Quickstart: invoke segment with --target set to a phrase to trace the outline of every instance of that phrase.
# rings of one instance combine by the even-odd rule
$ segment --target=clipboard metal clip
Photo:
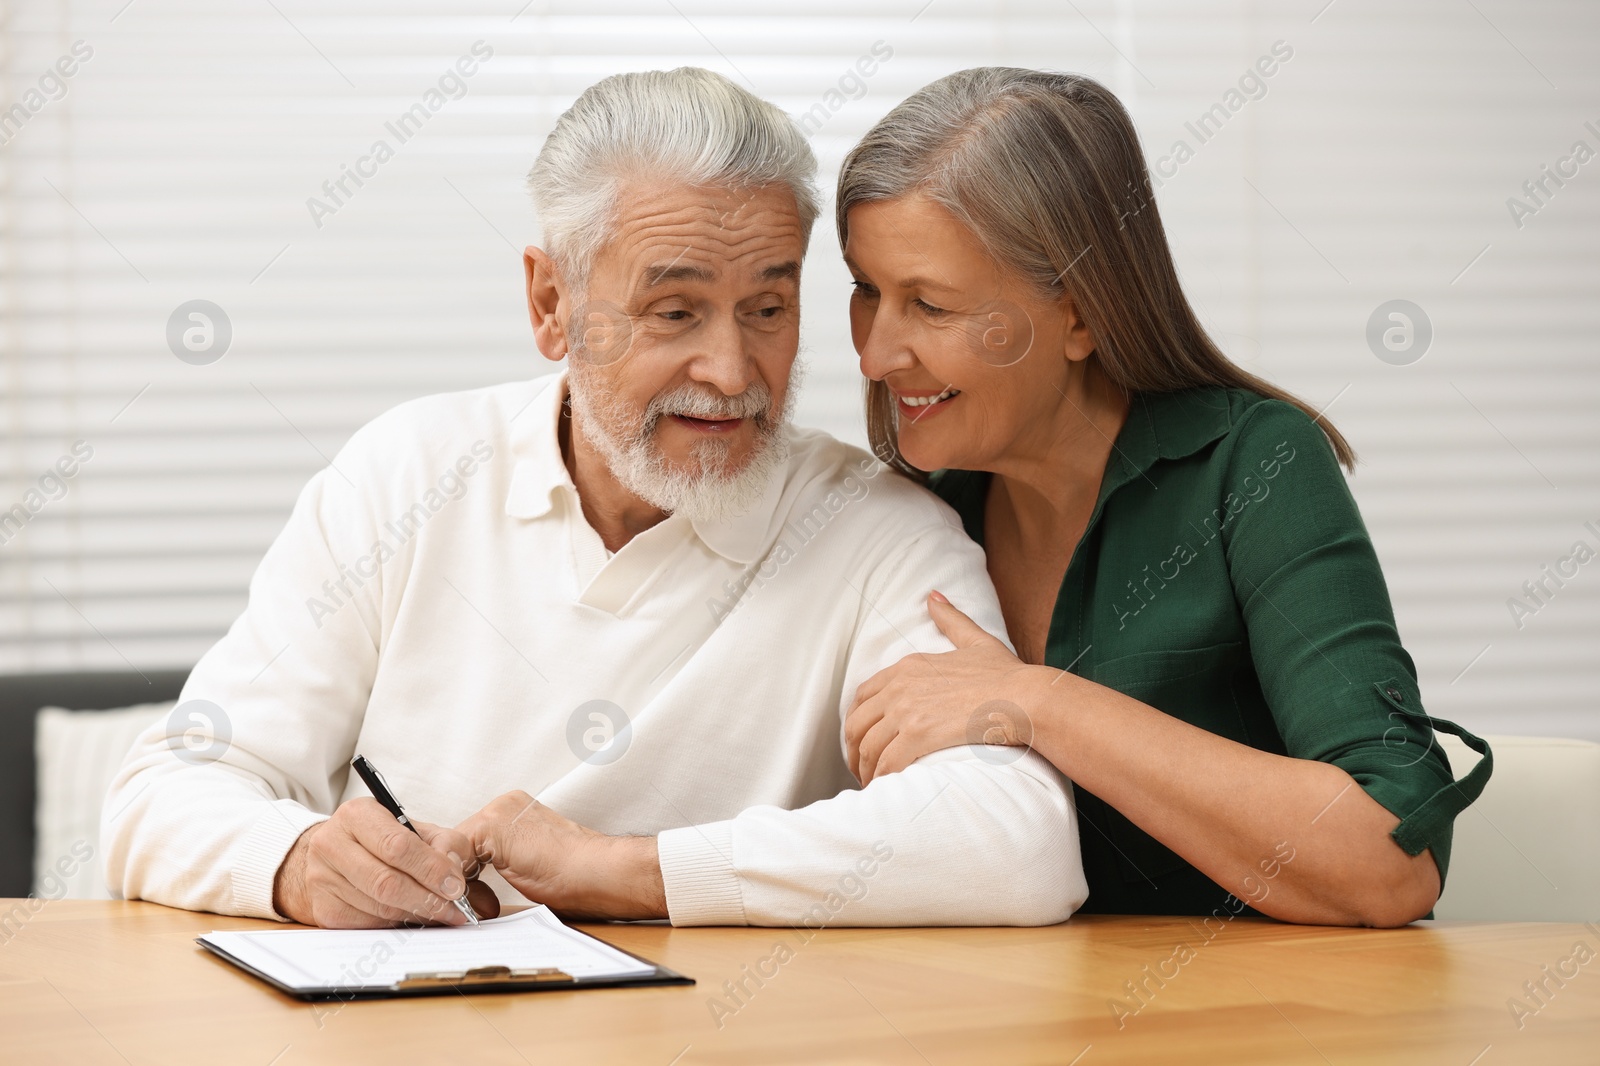
[[[503,965],[491,965],[460,971],[410,973],[394,987],[399,991],[441,988],[457,988],[490,985],[505,986],[536,985],[558,982],[573,982],[571,975],[557,968],[514,969]]]

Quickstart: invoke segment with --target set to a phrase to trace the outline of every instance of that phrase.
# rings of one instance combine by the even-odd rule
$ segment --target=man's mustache
[[[662,418],[672,415],[702,419],[715,420],[752,418],[762,425],[770,420],[772,394],[764,383],[756,380],[740,394],[729,396],[715,389],[687,383],[653,398],[646,409],[641,427],[641,436],[649,436]]]

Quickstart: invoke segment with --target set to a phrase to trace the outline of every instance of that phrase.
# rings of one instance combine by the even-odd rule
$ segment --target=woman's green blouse
[[[1172,393],[1136,393],[1107,464],[1091,519],[1073,555],[1054,604],[1045,662],[1137,699],[1181,720],[1255,748],[1338,766],[1401,821],[1391,836],[1410,855],[1430,848],[1443,878],[1448,864],[1453,817],[1480,794],[1493,766],[1486,744],[1457,726],[1424,714],[1412,660],[1401,644],[1378,559],[1329,442],[1311,418],[1293,405],[1240,390],[1193,388]],[[1243,903],[1097,797],[1078,786],[1075,793],[1091,913],[1242,914]],[[935,475],[931,487],[958,511],[969,535],[982,544],[989,474],[951,470]],[[1435,739],[1435,730],[1456,734],[1484,757],[1459,783]],[[1275,873],[1274,855],[1263,855],[1262,870]]]

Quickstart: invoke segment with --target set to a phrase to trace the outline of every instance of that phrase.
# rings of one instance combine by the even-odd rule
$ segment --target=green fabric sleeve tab
[[[1488,743],[1454,723],[1407,708],[1395,694],[1398,690],[1391,684],[1379,682],[1373,686],[1381,698],[1397,711],[1414,719],[1424,720],[1434,729],[1460,738],[1469,748],[1483,756],[1465,776],[1442,787],[1406,816],[1390,835],[1407,854],[1416,855],[1429,847],[1440,828],[1449,826],[1457,815],[1480,796],[1492,773],[1493,756]]]

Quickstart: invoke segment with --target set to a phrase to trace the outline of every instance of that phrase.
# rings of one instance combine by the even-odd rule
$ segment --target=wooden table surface
[[[471,1063],[475,1064],[614,1063],[690,1066],[697,1063],[1241,1063],[1433,1063],[1450,1066],[1600,1062],[1600,926],[1431,922],[1389,931],[1297,927],[1241,918],[1206,929],[1186,919],[1083,917],[1046,929],[834,929],[810,934],[768,929],[678,929],[657,925],[584,926],[606,940],[698,979],[696,986],[312,1004],[297,1002],[202,950],[192,938],[208,930],[272,926],[266,923],[178,911],[146,903],[54,901],[20,922],[6,900],[0,910],[14,914],[0,930],[0,1063],[133,1064]]]

